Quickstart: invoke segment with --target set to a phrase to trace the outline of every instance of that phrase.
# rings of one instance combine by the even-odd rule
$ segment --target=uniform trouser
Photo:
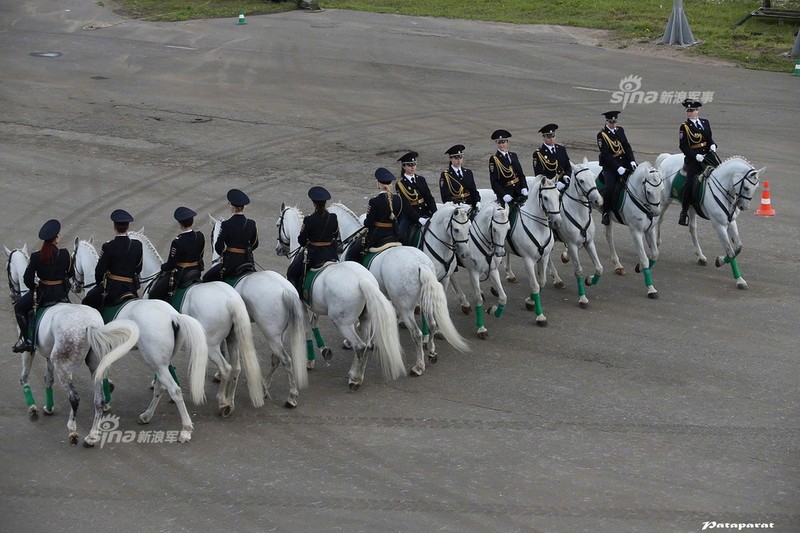
[[[171,275],[171,271],[162,271],[161,273],[153,283],[149,293],[150,299],[168,300],[169,282]]]
[[[14,305],[15,314],[20,330],[20,338],[27,338],[29,326],[29,315],[33,308],[34,301],[33,296],[34,296],[33,291],[29,291],[19,299]]]
[[[686,182],[684,186],[682,198],[682,212],[686,212],[691,205],[693,198],[693,193],[697,180],[697,175],[702,171],[703,167],[701,163],[694,160],[684,159],[684,166],[686,170]]]
[[[305,271],[305,249],[301,249],[294,257],[287,270],[287,278],[295,287],[300,295],[302,296],[302,288]]]
[[[352,243],[347,249],[344,260],[349,261],[361,262],[361,259],[363,255],[364,244],[364,240],[361,236],[354,238]]]
[[[221,261],[207,270],[202,279],[203,282],[216,281],[222,281],[222,271],[223,265]]]
[[[620,177],[617,172],[607,172],[603,171],[604,184],[605,188],[603,192],[603,200],[602,213],[605,214],[611,212],[613,207],[612,203],[615,190],[619,181]]]
[[[96,309],[100,309],[103,304],[103,287],[100,285],[95,285],[92,289],[88,291],[86,295],[83,299],[81,303],[88,306],[92,307]]]

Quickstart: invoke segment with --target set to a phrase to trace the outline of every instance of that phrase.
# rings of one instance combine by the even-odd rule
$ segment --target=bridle
[[[728,222],[731,222],[735,216],[736,208],[742,209],[741,205],[745,199],[748,202],[752,200],[753,195],[747,196],[744,191],[745,184],[751,184],[754,192],[759,183],[758,172],[755,168],[751,168],[744,174],[742,178],[732,184],[731,189],[737,190],[735,195],[723,186],[723,185],[715,175],[717,168],[712,172],[710,179],[713,186],[710,190],[715,201],[727,216]],[[721,192],[727,202],[727,206],[718,194]]]
[[[505,209],[496,204],[495,211],[491,215],[491,219],[489,225],[489,235],[488,239],[482,232],[480,227],[474,218],[470,226],[476,230],[470,232],[470,238],[475,245],[482,256],[486,259],[487,263],[491,262],[492,257],[503,257],[505,254],[505,242],[495,242],[495,225],[502,226],[507,225],[511,222],[507,219],[504,221],[495,219],[495,215],[499,209]]]
[[[587,190],[581,183],[578,177],[582,172],[592,172],[587,168],[582,168],[577,171],[564,193],[567,197],[586,208],[588,211],[587,223],[582,224],[572,216],[568,210],[562,209],[565,216],[579,231],[582,239],[586,242],[588,229],[592,222],[591,212],[592,210],[592,203],[589,197],[592,192],[598,190],[592,179],[593,186]],[[585,200],[570,195],[570,191],[572,187],[573,183],[580,194]]]
[[[450,272],[450,268],[456,256],[456,249],[459,244],[464,244],[468,243],[469,239],[456,239],[454,232],[454,224],[466,225],[466,220],[464,223],[454,220],[460,208],[456,206],[450,216],[447,224],[445,230],[449,236],[451,242],[448,242],[436,235],[433,229],[433,224],[429,224],[425,235],[431,235],[435,241],[439,242],[450,253],[446,253],[447,258],[442,257],[431,244],[427,239],[423,238],[422,245],[423,249],[430,253],[436,260],[444,266],[444,274],[439,281],[441,282],[444,277]]]
[[[289,208],[287,207],[282,212],[277,225],[278,229],[278,240],[280,247],[280,254],[285,256],[290,259],[292,259],[302,247],[299,246],[293,250],[290,250],[291,242],[285,228],[285,215]]]
[[[20,280],[14,278],[11,274],[11,268],[12,258],[15,253],[20,253],[26,256],[26,261],[30,259],[24,254],[22,250],[18,249],[13,249],[8,257],[7,264],[7,276],[10,293],[10,297],[13,303],[16,303],[28,290],[22,291],[22,284]]]
[[[661,179],[657,169],[651,168],[644,177],[642,184],[643,199],[637,195],[635,190],[630,187],[629,180],[626,180],[626,191],[636,207],[646,214],[651,223],[653,218],[659,215],[661,202],[660,195],[656,195],[656,201],[650,201],[648,197],[648,185],[653,189],[663,186],[663,180]],[[659,180],[651,182],[649,177],[653,174],[657,175]]]
[[[543,195],[544,191],[557,189],[555,184],[551,186],[540,186],[538,196],[539,206],[545,216],[532,214],[524,211],[520,207],[519,214],[519,222],[527,236],[537,249],[541,258],[545,249],[550,243],[553,237],[553,233],[550,229],[550,219],[551,215],[560,214],[560,202],[556,202],[558,209],[554,211],[550,211],[546,208]],[[534,221],[535,223],[543,226],[548,229],[546,242],[540,243],[529,227],[525,223],[526,219]]]

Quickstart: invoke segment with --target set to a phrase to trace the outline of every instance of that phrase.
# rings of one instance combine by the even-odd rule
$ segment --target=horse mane
[[[93,256],[93,257],[99,261],[99,254],[94,246],[90,241],[82,239],[80,240],[79,241],[79,245],[82,243],[86,245],[87,248]]]
[[[135,235],[140,242],[142,242],[154,256],[160,259],[160,255],[155,247],[147,236],[140,232],[136,231],[130,231],[129,234],[131,235]]]
[[[350,208],[343,204],[338,202],[336,202],[332,204],[331,203],[331,207],[336,207],[340,209],[346,213],[347,214],[351,216],[356,220],[360,219],[359,218]]]
[[[743,156],[739,155],[734,155],[729,157],[722,161],[721,161],[720,165],[729,161],[734,160],[740,160],[752,167],[754,166]]]

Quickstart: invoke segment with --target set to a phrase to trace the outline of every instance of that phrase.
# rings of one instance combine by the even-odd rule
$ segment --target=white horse
[[[265,393],[269,398],[269,385],[279,364],[283,364],[287,374],[289,389],[289,396],[284,405],[288,408],[297,407],[299,391],[308,387],[305,346],[305,332],[306,314],[296,289],[281,275],[273,271],[258,271],[247,275],[239,280],[234,287],[244,301],[251,319],[257,324],[265,336],[272,354],[270,370],[264,381]],[[220,221],[209,214],[212,227],[211,243],[215,243],[221,229]],[[221,259],[212,246],[212,263]]]
[[[572,164],[573,174],[569,184],[563,191],[561,202],[561,213],[566,220],[557,231],[558,238],[565,243],[567,250],[561,254],[561,262],[566,263],[572,260],[575,266],[574,271],[578,288],[580,307],[587,308],[589,303],[584,286],[583,271],[578,253],[580,248],[584,248],[590,256],[595,268],[594,276],[585,278],[585,286],[597,285],[604,271],[594,243],[595,225],[591,215],[593,206],[598,208],[602,206],[603,201],[595,183],[595,175],[586,165],[588,160],[584,159],[584,164]],[[556,270],[551,257],[549,264],[549,270],[553,276],[555,287],[562,288],[564,285]]]
[[[74,372],[85,363],[94,377],[94,417],[91,430],[84,440],[84,446],[92,447],[100,440],[99,425],[101,416],[104,410],[106,395],[102,381],[102,374],[95,373],[102,357],[120,357],[132,349],[139,339],[139,329],[131,320],[116,320],[105,325],[99,312],[90,307],[71,303],[59,303],[45,309],[37,325],[35,342],[36,352],[42,355],[47,361],[45,376],[46,402],[43,410],[46,415],[54,414],[54,404],[52,388],[56,376],[68,395],[71,408],[67,425],[70,444],[76,445],[79,437],[76,421],[80,398],[73,379]],[[23,286],[22,281],[29,259],[25,248],[10,251],[5,247],[8,257],[7,269],[12,296]],[[30,372],[34,353],[21,353],[22,369],[20,380],[31,420],[36,421],[39,415],[29,382]]]
[[[388,296],[411,335],[416,348],[416,362],[409,372],[414,376],[421,376],[425,369],[424,345],[427,344],[428,358],[435,364],[437,355],[434,340],[434,333],[438,330],[450,344],[460,351],[468,351],[468,345],[464,339],[457,331],[450,317],[444,288],[437,279],[433,262],[419,249],[409,246],[394,246],[380,253],[372,260],[369,270],[377,280],[382,291]],[[342,234],[346,236],[353,234],[363,227],[357,215],[343,204],[335,203],[328,207],[329,212],[336,214]],[[423,319],[423,331],[418,327],[414,315],[415,306],[419,303]]]
[[[739,212],[748,208],[758,186],[765,167],[757,170],[742,157],[736,156],[727,159],[718,166],[703,183],[699,201],[700,213],[695,210],[694,205],[689,211],[689,230],[693,243],[698,264],[705,266],[708,261],[701,249],[697,235],[697,215],[709,219],[723,247],[725,255],[716,257],[715,265],[719,267],[726,263],[730,264],[738,288],[743,289],[749,288],[738,270],[737,258],[742,248],[736,220]],[[663,213],[674,199],[680,201],[682,190],[673,187],[673,182],[683,166],[684,154],[662,154],[657,158],[656,162],[665,183],[661,198],[662,215],[658,223],[658,239],[660,243]]]
[[[502,259],[506,254],[505,242],[509,229],[509,210],[493,201],[486,201],[470,222],[469,231],[468,252],[466,256],[458,256],[468,273],[475,303],[477,337],[483,340],[488,337],[488,330],[485,326],[484,319],[483,296],[480,286],[481,281],[489,278],[493,288],[498,295],[498,303],[489,307],[486,312],[498,318],[502,316],[507,300],[497,269]],[[454,290],[459,299],[463,314],[469,314],[471,308],[468,300],[454,276],[451,280]]]
[[[258,408],[264,405],[264,393],[261,371],[253,342],[251,324],[244,301],[232,287],[223,282],[195,283],[186,292],[180,309],[181,313],[194,317],[202,326],[206,334],[207,348],[207,358],[194,351],[190,360],[190,389],[194,403],[201,404],[205,402],[205,376],[209,357],[219,368],[220,382],[217,395],[219,413],[224,417],[230,416],[235,407],[235,392],[242,360],[244,364],[251,403]],[[146,278],[157,275],[163,260],[152,243],[142,232],[129,232],[130,237],[143,242],[143,263],[142,276]],[[232,366],[223,355],[223,345],[232,359]],[[145,297],[149,296],[149,285],[145,291]]]
[[[655,265],[659,254],[656,234],[664,183],[658,170],[646,161],[640,164],[628,177],[620,194],[622,198],[622,205],[617,209],[618,204],[611,209],[610,222],[605,231],[612,261],[617,274],[624,275],[625,271],[616,252],[613,237],[613,223],[627,225],[634,241],[639,261],[634,270],[643,273],[648,298],[657,299],[659,294],[653,285],[650,269]]]
[[[554,243],[552,228],[561,227],[560,199],[555,179],[548,179],[543,176],[527,177],[528,200],[520,206],[518,219],[509,232],[507,240],[512,253],[522,258],[528,275],[531,293],[526,300],[526,309],[535,311],[537,326],[548,326],[547,319],[543,313],[540,291],[546,280],[545,273]],[[481,198],[494,199],[493,190],[480,189]],[[507,278],[511,281],[516,279],[506,257],[506,266]]]
[[[188,442],[191,438],[193,424],[185,404],[181,389],[173,375],[170,362],[185,343],[191,359],[208,358],[205,333],[201,324],[194,318],[179,313],[170,305],[160,300],[136,299],[128,302],[121,308],[115,318],[132,320],[139,327],[140,335],[137,344],[141,357],[152,369],[156,377],[153,389],[153,397],[146,411],[139,415],[138,420],[139,424],[146,424],[151,421],[161,396],[167,391],[177,407],[181,420],[182,427],[178,438],[178,442]],[[96,285],[95,270],[99,257],[91,238],[87,241],[75,238],[73,257],[75,271],[72,290],[79,295],[84,288]],[[102,359],[96,373],[98,379],[105,375],[112,364],[126,354],[121,352],[117,358],[107,357]]]
[[[430,258],[434,265],[437,278],[441,283],[446,293],[451,281],[451,277],[457,266],[457,257],[463,260],[469,256],[469,210],[467,206],[449,203],[439,204],[437,210],[430,218],[426,229],[422,234],[419,248]]]
[[[346,261],[328,266],[319,272],[313,285],[311,308],[313,329],[319,315],[326,315],[330,317],[344,338],[349,341],[354,350],[354,358],[348,376],[349,388],[354,391],[363,384],[367,361],[368,340],[374,339],[384,377],[388,380],[397,379],[405,373],[395,311],[392,305],[381,292],[375,277],[360,264],[350,261]],[[280,216],[277,224],[278,234],[277,254],[292,258],[299,249],[298,239],[303,219],[301,212],[295,207],[287,207],[282,203]],[[355,330],[360,319],[361,332],[366,340]]]

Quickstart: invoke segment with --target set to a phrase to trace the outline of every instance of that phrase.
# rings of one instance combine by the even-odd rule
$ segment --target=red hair
[[[55,238],[51,240],[45,241],[40,249],[40,256],[42,259],[44,264],[52,264],[55,262],[56,256],[58,249],[54,242]]]

